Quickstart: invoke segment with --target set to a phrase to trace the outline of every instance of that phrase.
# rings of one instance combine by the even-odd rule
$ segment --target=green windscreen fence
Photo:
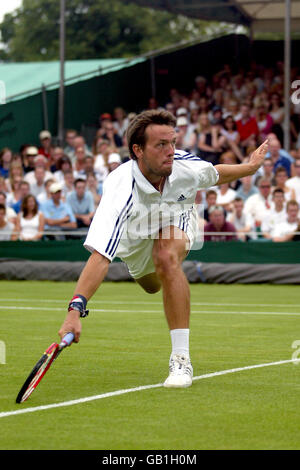
[[[201,250],[192,250],[189,254],[187,260],[196,261],[200,261],[204,263],[239,263],[262,264],[300,264],[300,243],[296,242],[279,243],[265,242],[245,242],[206,242]],[[9,242],[0,242],[0,263],[2,259],[22,259],[38,261],[86,261],[90,254],[83,246],[83,240],[68,240],[65,241]]]

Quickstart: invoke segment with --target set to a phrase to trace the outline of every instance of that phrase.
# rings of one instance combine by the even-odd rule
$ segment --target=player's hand
[[[261,167],[264,161],[266,153],[268,152],[268,140],[265,140],[251,155],[248,163],[254,166],[256,172],[260,167]]]
[[[81,332],[82,324],[81,326],[80,316],[79,312],[75,310],[70,310],[67,315],[65,320],[60,329],[58,333],[61,338],[62,339],[68,332],[72,332],[74,335],[74,342],[77,343],[79,342]]]

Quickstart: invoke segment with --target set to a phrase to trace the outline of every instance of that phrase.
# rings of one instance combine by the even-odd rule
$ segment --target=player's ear
[[[143,155],[143,151],[140,145],[136,144],[133,144],[132,149],[137,158],[141,158]]]

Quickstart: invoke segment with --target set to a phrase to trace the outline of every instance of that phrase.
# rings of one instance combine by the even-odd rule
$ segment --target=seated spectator
[[[259,144],[263,143],[266,139],[268,134],[271,132],[273,125],[273,120],[271,116],[268,112],[266,106],[263,104],[258,104],[255,110],[255,116],[258,127],[259,128],[258,143]]]
[[[285,168],[287,172],[289,178],[291,175],[291,167],[292,157],[287,155],[289,154],[282,149],[281,150],[281,145],[279,141],[279,140],[272,139],[269,143],[269,150],[266,155],[265,159],[270,159],[273,164],[273,171],[274,173],[279,166]]]
[[[122,162],[121,163],[121,158],[119,154],[117,153],[110,153],[108,159],[108,167],[109,173],[113,171],[119,166],[120,166]]]
[[[50,188],[51,199],[45,202],[41,207],[45,220],[45,231],[63,231],[75,229],[77,228],[76,219],[74,215],[72,210],[68,204],[61,201],[62,191],[62,185],[59,183],[53,183]],[[66,239],[65,237],[60,235],[55,235],[54,238],[60,240]],[[48,238],[52,238],[52,236],[47,235]]]
[[[237,238],[242,241],[246,241],[249,238],[255,238],[254,231],[255,233],[255,224],[254,220],[251,215],[244,212],[244,201],[241,197],[236,197],[233,203],[233,211],[228,214],[226,220],[232,224],[233,224],[237,232]]]
[[[72,165],[74,165],[76,160],[76,149],[79,148],[84,148],[85,155],[90,154],[91,152],[86,142],[84,137],[80,135],[78,135],[74,137],[73,142],[73,151],[69,151],[68,154],[67,154],[71,161]]]
[[[209,209],[214,206],[216,205],[217,197],[217,191],[211,189],[206,192],[206,207],[204,210],[204,214],[203,216],[206,221],[209,222]]]
[[[236,196],[237,198],[241,198],[244,202],[251,196],[258,193],[258,188],[254,185],[253,180],[253,176],[249,175],[240,179],[241,184],[238,188],[236,192]]]
[[[0,176],[0,191],[5,192],[3,193],[8,193],[8,189],[6,183],[6,181],[4,177]]]
[[[241,112],[241,119],[236,122],[237,128],[238,133],[239,131],[240,139],[240,144],[244,150],[249,146],[257,146],[257,142],[259,134],[259,129],[255,117],[251,116],[251,109],[249,105],[245,103],[243,103],[240,110]]]
[[[284,120],[284,112],[285,112],[283,104],[281,100],[281,97],[279,93],[272,93],[270,97],[269,113],[273,120],[273,129],[278,130],[279,130],[279,134],[278,139],[283,136],[283,127],[282,127]]]
[[[11,222],[14,225],[16,223],[17,215],[13,208],[6,205],[7,194],[3,191],[0,191],[0,204],[4,205],[6,209],[6,215],[5,219],[7,222]]]
[[[12,160],[12,152],[9,148],[5,147],[0,152],[0,176],[3,176],[4,178],[8,178],[11,160]]]
[[[49,177],[49,173],[48,172],[48,177],[46,176],[46,172],[45,168],[41,166],[37,166],[34,171],[35,181],[36,182],[31,183],[30,188],[30,193],[36,198],[37,198],[41,195],[42,195],[46,196],[45,189],[45,182],[49,179],[53,179]]]
[[[71,160],[68,156],[64,155],[64,156],[60,158],[57,164],[58,170],[54,172],[54,174],[53,175],[56,181],[62,183],[64,182],[64,176],[67,171],[70,172],[70,171],[73,172],[73,168],[72,165]]]
[[[69,171],[65,171],[64,176],[64,181],[59,183],[62,185],[62,200],[65,201],[66,201],[67,195],[72,192],[74,191],[74,180],[75,180],[73,171],[71,170],[67,170]]]
[[[273,234],[272,241],[277,242],[284,242],[289,241],[295,239],[295,232],[297,232],[299,228],[299,206],[297,202],[293,200],[288,201],[286,209],[287,213],[287,217],[286,221],[279,224],[276,227]]]
[[[208,118],[208,114],[201,114],[199,118],[199,126],[198,130],[200,132],[197,145],[198,148],[197,155],[204,160],[210,162],[215,165],[219,162],[220,155],[222,154],[222,144],[224,139],[216,127],[212,126]]]
[[[34,171],[35,166],[34,161],[35,161],[35,157],[37,157],[38,153],[38,148],[34,146],[26,146],[24,152],[24,173],[28,173]]]
[[[53,178],[51,179],[49,179],[44,182],[44,191],[39,194],[36,199],[37,199],[38,205],[41,205],[48,200],[51,199],[50,187],[53,183],[58,182]]]
[[[233,115],[228,115],[225,119],[222,125],[221,131],[220,131],[222,135],[226,138],[226,142],[227,146],[231,149],[240,161],[243,161],[243,156],[239,148],[240,138],[240,136],[237,130],[236,122],[234,120],[232,116]]]
[[[285,168],[281,167],[277,167],[276,171],[275,172],[275,178],[274,176],[275,182],[275,186],[282,189],[284,194],[285,201],[292,200],[290,199],[295,200],[296,198],[296,194],[294,189],[287,186],[286,185],[288,178],[287,172]]]
[[[264,238],[271,239],[273,238],[274,230],[276,230],[277,225],[280,224],[286,220],[286,213],[285,204],[284,191],[280,188],[275,188],[272,193],[272,197],[274,205],[267,211],[263,221],[261,225],[261,231]]]
[[[84,175],[85,173],[85,159],[87,155],[85,151],[84,147],[77,147],[75,150],[75,161],[73,164],[73,166],[74,178],[78,178],[80,175]]]
[[[176,148],[182,150],[189,151],[195,146],[196,142],[195,134],[193,133],[188,132],[188,121],[187,117],[183,116],[179,116],[177,119],[176,128],[177,126],[176,144]]]
[[[113,152],[114,148],[109,145],[109,141],[105,140],[102,139],[102,140],[98,142],[97,147],[99,153],[96,156],[94,166],[94,170],[96,175],[99,182],[103,182],[105,180],[109,173],[108,162],[109,155],[115,152]]]
[[[40,142],[40,146],[38,150],[39,155],[44,155],[47,159],[48,164],[47,166],[47,170],[50,166],[51,155],[53,150],[52,141],[52,137],[51,133],[47,130],[44,130],[40,132],[39,136]]]
[[[22,177],[20,176],[15,176],[12,180],[10,184],[12,189],[8,192],[7,201],[8,206],[13,207],[13,205],[17,203],[21,198],[21,190],[20,185],[22,181]]]
[[[272,201],[271,188],[271,184],[270,180],[264,177],[261,177],[258,182],[258,188],[259,192],[249,197],[245,202],[244,210],[246,214],[250,214],[255,221],[255,225],[257,229],[260,229],[261,224],[264,219],[266,215],[266,211],[271,208]]]
[[[64,155],[64,151],[62,147],[57,146],[53,148],[52,157],[51,155],[50,169],[51,173],[53,173],[59,170],[59,161]]]
[[[45,179],[52,178],[53,174],[48,170],[47,169],[48,165],[48,161],[44,155],[39,155],[35,157],[34,162],[34,170],[31,171],[26,173],[24,179],[26,182],[27,180],[30,185],[32,185],[36,183],[36,173],[35,175],[36,168],[40,167],[44,168],[45,172]]]
[[[219,185],[217,189],[217,199],[216,204],[221,206],[224,208],[226,212],[228,212],[232,211],[233,207],[233,202],[236,196],[236,191],[231,188],[230,189],[229,183],[225,183],[220,185]]]
[[[86,188],[87,185],[86,180],[79,178],[75,180],[74,185],[75,190],[67,195],[66,201],[71,208],[74,215],[76,219],[77,228],[88,228],[94,215],[95,209],[94,200],[92,195]]]
[[[95,208],[99,205],[102,196],[103,190],[103,184],[98,182],[95,173],[89,173],[87,176],[87,188],[93,196]]]
[[[30,184],[26,181],[24,180],[20,182],[20,195],[19,200],[12,205],[12,207],[16,214],[18,214],[19,213],[21,209],[21,205],[24,198],[29,194],[30,194]]]
[[[299,205],[300,203],[300,159],[296,160],[293,166],[294,167],[295,175],[292,177],[286,180],[285,185],[288,188],[293,189],[295,193],[295,198]]]
[[[126,113],[122,107],[116,107],[114,110],[113,116],[114,120],[113,121],[113,125],[116,130],[116,131],[121,139],[124,134],[124,132],[126,132],[129,122],[128,118],[126,117]]]
[[[105,131],[102,137],[107,140],[109,141],[110,146],[114,147],[116,151],[117,147],[122,147],[122,139],[118,134],[115,128],[114,127],[112,122],[107,122],[104,126]]]
[[[9,193],[12,189],[12,182],[14,181],[15,177],[21,178],[23,181],[24,172],[22,164],[18,161],[16,160],[12,160],[10,164],[9,173],[8,172],[8,177],[5,181],[6,187]]]
[[[17,217],[15,232],[19,240],[28,241],[36,241],[41,239],[43,235],[44,227],[44,217],[43,212],[39,211],[38,204],[36,199],[33,195],[29,194],[23,199],[20,212]]]
[[[78,134],[76,130],[72,129],[67,129],[65,135],[65,139],[66,145],[64,148],[64,154],[70,158],[70,154],[71,156],[74,152],[74,142],[75,136],[76,138]]]
[[[261,177],[265,177],[271,181],[272,186],[276,186],[275,180],[274,171],[274,165],[270,158],[266,159],[265,159],[263,164],[261,168],[259,169],[255,175],[255,180],[254,184],[256,185]]]
[[[5,241],[14,240],[13,236],[14,224],[6,220],[6,208],[4,204],[0,204],[0,241]]]
[[[236,230],[233,224],[226,221],[225,216],[225,212],[222,206],[212,206],[209,210],[209,222],[204,227],[204,241],[228,241],[237,239],[236,234]]]

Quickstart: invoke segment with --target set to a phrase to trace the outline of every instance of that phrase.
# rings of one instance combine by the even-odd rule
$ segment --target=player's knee
[[[177,269],[180,264],[177,254],[172,250],[168,248],[163,248],[156,251],[153,256],[154,266],[155,264],[156,271],[159,277],[166,276],[174,273],[174,270]]]

